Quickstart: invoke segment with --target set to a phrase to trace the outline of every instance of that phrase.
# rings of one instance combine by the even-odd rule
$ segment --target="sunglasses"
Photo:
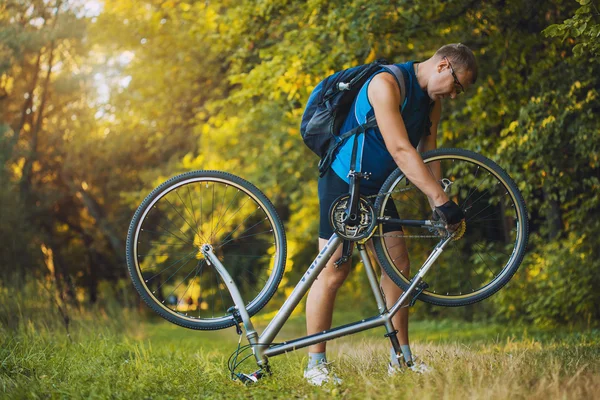
[[[460,89],[461,90],[457,91],[457,95],[465,92],[465,90],[463,86],[458,79],[452,66],[450,62],[447,57],[444,57],[444,58],[447,62],[450,68],[451,73],[453,77],[455,85],[458,85]]]

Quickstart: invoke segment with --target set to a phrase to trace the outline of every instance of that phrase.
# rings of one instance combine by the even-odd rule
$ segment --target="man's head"
[[[429,61],[430,62],[429,75],[427,82],[427,90],[430,98],[433,100],[449,97],[453,98],[458,94],[468,89],[468,87],[476,81],[478,72],[476,60],[472,51],[466,46],[462,44],[449,44],[440,48]]]

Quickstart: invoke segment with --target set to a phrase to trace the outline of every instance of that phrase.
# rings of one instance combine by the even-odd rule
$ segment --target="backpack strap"
[[[366,123],[358,126],[351,130],[339,136],[335,139],[331,140],[329,148],[326,153],[324,157],[320,161],[318,167],[319,167],[320,175],[318,176],[322,177],[330,166],[332,161],[333,156],[337,148],[348,138],[352,136],[358,137],[357,134],[365,132],[368,129],[373,128],[377,126],[376,118],[373,116],[368,119]],[[353,148],[352,157],[351,161],[354,165],[356,150],[356,139]]]
[[[398,66],[392,64],[390,65],[383,65],[380,67],[384,68],[394,76],[399,86],[400,90],[400,101],[401,109],[403,109],[407,100],[406,99],[406,87],[404,73]],[[362,133],[368,129],[373,128],[377,126],[377,124],[375,116],[371,116],[371,117],[367,119],[366,123],[359,126],[341,135],[337,136],[338,140],[336,142],[341,143],[347,138],[358,133]]]
[[[368,129],[376,127],[378,124],[374,115],[367,119],[366,123],[358,126],[351,130],[337,137],[337,140],[331,140],[329,148],[324,157],[320,160],[319,165],[320,177],[322,177],[330,166],[332,161],[333,155],[338,147],[348,138],[359,133],[363,133]],[[381,67],[394,76],[400,88],[400,99],[401,111],[403,110],[407,102],[406,95],[406,89],[405,78],[403,70],[394,64],[390,64],[386,65],[381,65]],[[353,152],[351,162],[353,166],[355,162],[355,150],[353,145]]]
[[[399,86],[400,90],[400,97],[401,95],[400,101],[401,109],[403,109],[405,105],[406,99],[406,87],[405,78],[403,70],[393,63],[389,65],[382,65],[382,67],[392,74],[395,78]]]

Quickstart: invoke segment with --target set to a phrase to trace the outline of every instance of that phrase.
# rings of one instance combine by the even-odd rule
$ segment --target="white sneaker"
[[[304,377],[309,384],[316,386],[321,386],[326,383],[331,382],[336,385],[340,385],[343,381],[335,375],[336,374],[331,373],[327,367],[328,363],[322,363],[313,367],[305,369],[304,373]]]
[[[413,372],[421,374],[425,374],[433,372],[433,368],[424,363],[420,358],[414,356],[411,365],[407,365],[406,363],[403,363],[403,366],[397,365],[391,364],[393,363],[388,363],[388,375],[392,376],[400,372],[404,372],[407,369]]]
[[[402,368],[398,365],[392,364],[390,361],[388,364],[388,376],[393,376],[397,374],[398,373],[402,373],[404,372]]]
[[[433,368],[429,366],[425,363],[419,358],[415,356],[413,359],[412,365],[408,367],[410,370],[416,373],[423,374],[427,374],[433,372],[434,370]]]

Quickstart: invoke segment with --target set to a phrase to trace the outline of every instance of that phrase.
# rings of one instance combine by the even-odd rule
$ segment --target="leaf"
[[[547,28],[542,31],[542,33],[548,37],[553,37],[560,36],[564,29],[562,25],[556,24],[554,24],[547,27]]]

